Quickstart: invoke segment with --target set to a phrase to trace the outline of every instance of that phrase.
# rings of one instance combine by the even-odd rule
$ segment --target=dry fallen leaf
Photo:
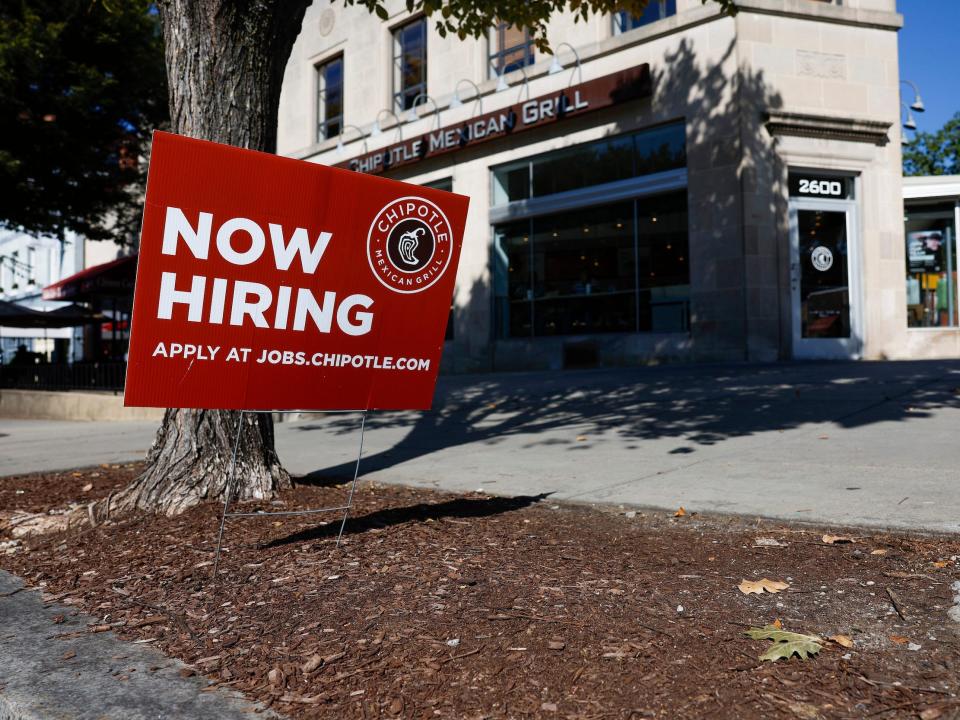
[[[682,517],[687,515],[687,512],[683,506],[680,506],[678,510],[674,513],[674,517]]]
[[[581,435],[580,435],[576,437],[576,441],[579,442],[583,442],[587,440],[587,436]]]
[[[768,639],[774,642],[768,650],[758,658],[762,660],[776,661],[780,659],[790,659],[795,653],[802,661],[816,654],[822,649],[819,637],[785,631],[770,625],[763,628],[751,628],[746,634],[754,639]]]
[[[772,622],[772,627],[774,627],[778,629],[782,629],[783,627],[781,620],[777,617],[773,623]]]
[[[947,567],[950,563],[949,561],[937,561],[932,563],[934,567],[941,568]]]
[[[559,641],[548,641],[548,648],[552,650],[563,650],[565,647],[565,642]]]
[[[787,543],[782,543],[775,538],[763,537],[756,537],[754,540],[754,547],[786,547]]]
[[[842,647],[849,648],[854,646],[854,642],[849,636],[843,635],[834,635],[829,637],[829,641],[830,640],[842,646]]]
[[[909,638],[904,636],[896,635],[891,635],[890,640],[898,644],[905,644],[909,642]]]
[[[825,534],[822,538],[823,543],[828,544],[838,544],[853,543],[856,541],[854,539],[848,536],[840,536]]]
[[[919,713],[920,720],[936,720],[942,716],[944,711],[943,707],[932,707],[924,710]]]
[[[888,550],[886,549],[876,549],[870,552],[871,555],[883,555],[887,554]]]
[[[93,485],[92,483],[88,483],[82,487],[81,490],[83,492],[88,492],[93,489]]]
[[[773,593],[777,593],[790,587],[788,583],[781,581],[765,578],[755,581],[751,581],[743,579],[738,587],[743,594],[761,594],[764,592]]]
[[[73,658],[76,657],[76,652],[73,650],[69,650],[63,654],[62,659],[64,660],[68,660]]]

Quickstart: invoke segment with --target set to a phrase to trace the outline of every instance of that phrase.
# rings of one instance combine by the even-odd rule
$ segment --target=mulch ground
[[[339,524],[335,515],[230,521],[219,578],[211,578],[219,505],[207,504],[176,518],[137,516],[98,528],[29,540],[0,555],[0,566],[44,587],[47,598],[96,616],[90,632],[111,628],[122,638],[149,641],[217,684],[230,686],[293,718],[923,718],[960,718],[960,626],[947,618],[960,572],[960,539],[785,525],[767,521],[595,508],[553,503],[549,498],[457,497],[425,490],[363,484],[340,550],[334,547]],[[28,489],[32,478],[0,479],[2,509],[32,508],[107,492],[106,482],[82,494],[78,489],[105,476],[103,467],[85,472],[42,476],[31,491],[12,495],[8,488]],[[828,640],[813,659],[760,662],[770,642],[747,638],[744,631],[779,619],[787,631],[851,637],[852,648]],[[347,488],[299,486],[263,509],[284,510],[341,504]],[[784,580],[790,587],[776,594],[745,595],[736,588],[742,580]],[[108,468],[117,485],[133,476],[136,467]],[[822,534],[850,534],[855,542],[826,544]]]

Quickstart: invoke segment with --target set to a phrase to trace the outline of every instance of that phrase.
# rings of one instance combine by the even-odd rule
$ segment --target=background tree
[[[144,163],[139,161],[149,142],[151,130],[167,118],[167,108],[163,48],[158,15],[149,0],[5,0],[0,6],[0,166],[0,225],[62,240],[67,229],[90,238],[130,242],[139,228]]]
[[[284,70],[310,0],[157,0],[164,35],[171,124],[175,133],[268,152],[275,152],[278,105]],[[103,518],[115,510],[146,509],[173,514],[205,499],[222,498],[226,490],[226,472],[231,459],[234,434],[239,427],[242,434],[237,459],[236,495],[241,499],[264,498],[291,483],[274,450],[272,419],[264,414],[245,415],[241,424],[239,412],[176,409],[168,410],[147,459],[147,470],[128,487],[93,508],[95,518]],[[406,9],[432,17],[441,36],[452,32],[462,38],[483,36],[496,20],[527,28],[541,48],[547,48],[546,21],[551,15],[568,9],[583,19],[592,13],[643,12],[649,0],[406,0]],[[342,0],[347,5],[359,4],[384,20],[389,16],[383,0]],[[717,3],[719,12],[735,13],[734,0],[701,0]]]
[[[943,175],[960,173],[960,112],[958,112],[937,131],[932,133],[918,132],[912,142],[903,148],[903,162],[904,174],[912,176],[921,175]]]

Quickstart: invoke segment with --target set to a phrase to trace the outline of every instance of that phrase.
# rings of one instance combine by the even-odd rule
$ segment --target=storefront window
[[[955,203],[926,205],[908,205],[905,224],[906,250],[906,279],[907,321],[909,327],[945,327],[958,325],[957,263]]]
[[[514,201],[544,196],[634,177],[685,167],[685,128],[683,123],[674,123],[628,135],[624,135],[562,149],[529,159],[494,168],[493,205],[502,205]]]
[[[504,224],[495,228],[494,266],[495,320],[499,338],[627,332],[680,332],[688,330],[688,307],[689,285],[686,190],[596,207],[592,207]]]

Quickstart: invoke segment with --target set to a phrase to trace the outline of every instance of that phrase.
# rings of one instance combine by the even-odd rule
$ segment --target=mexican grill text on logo
[[[467,198],[447,192],[159,132],[154,137],[145,204],[132,319],[125,405],[233,409],[429,409],[439,367],[467,210]]]

